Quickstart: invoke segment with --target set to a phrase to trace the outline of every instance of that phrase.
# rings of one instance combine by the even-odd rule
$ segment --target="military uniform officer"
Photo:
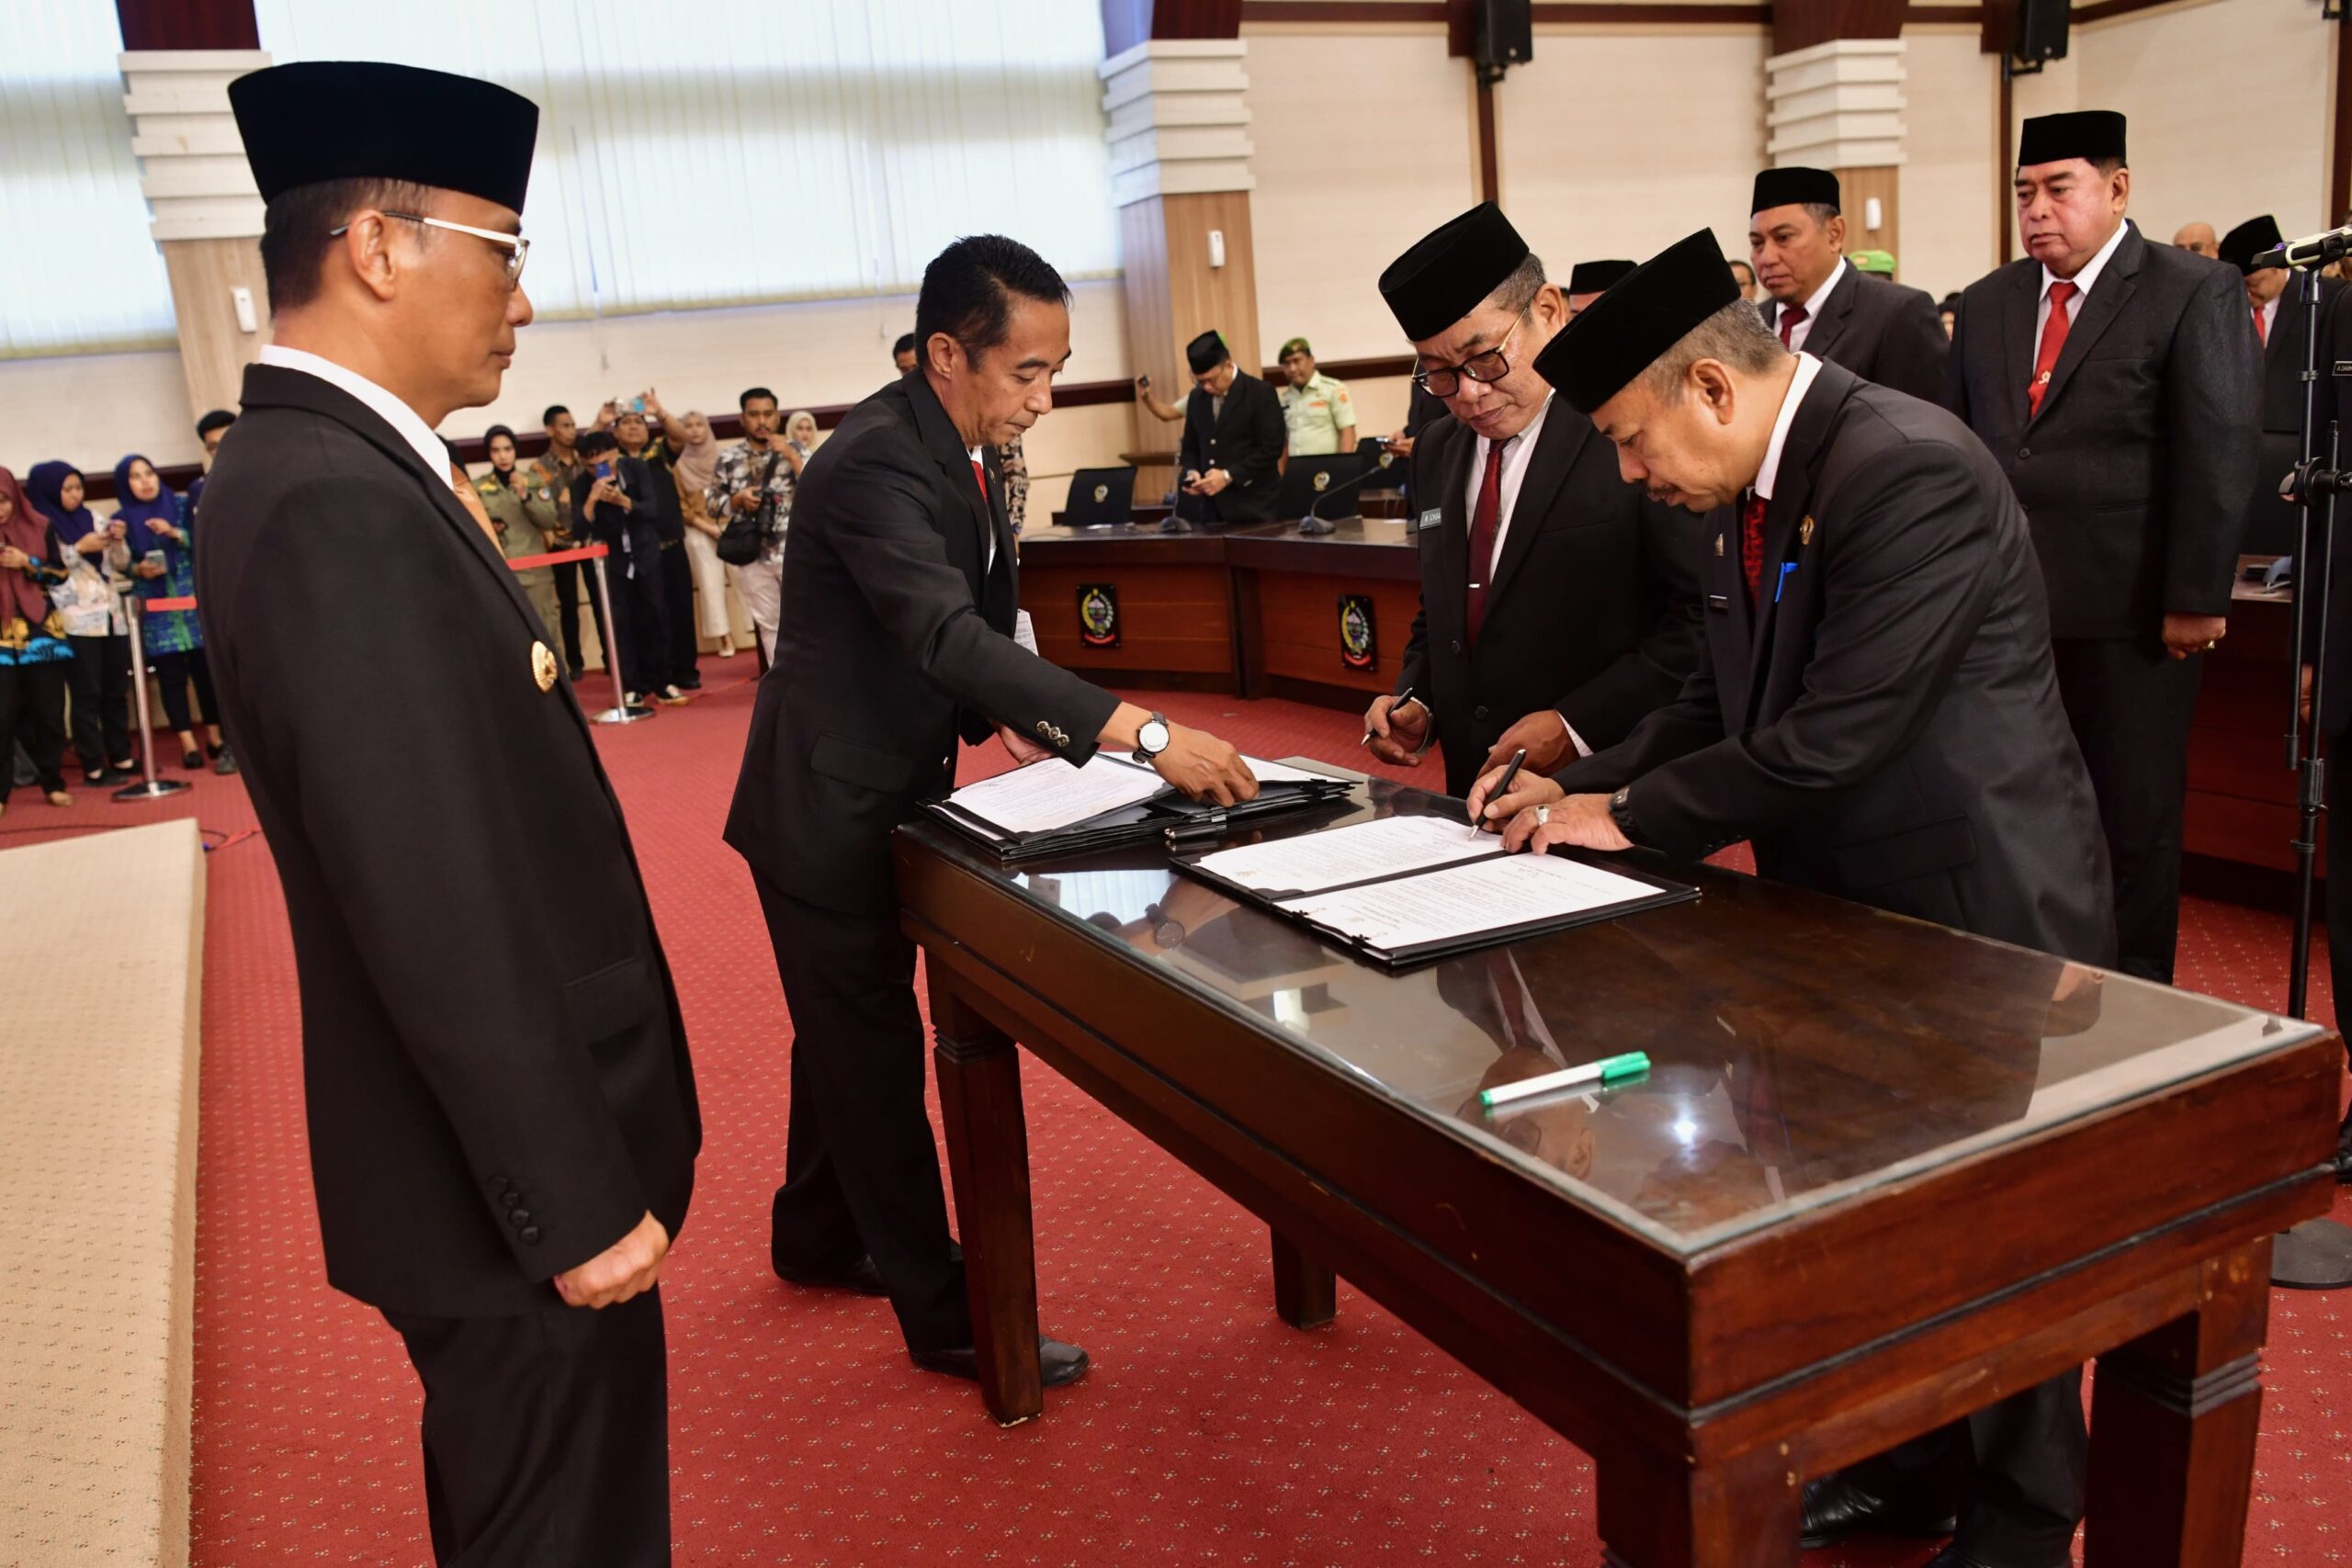
[[[1287,434],[1288,457],[1314,457],[1352,452],[1357,445],[1357,421],[1347,385],[1319,371],[1306,339],[1297,336],[1283,344],[1278,359],[1287,382],[1279,391]]]

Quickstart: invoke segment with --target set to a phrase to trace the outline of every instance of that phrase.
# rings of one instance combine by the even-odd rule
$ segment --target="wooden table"
[[[1339,521],[1332,535],[1303,537],[1294,524],[1265,524],[1235,528],[1226,535],[1227,559],[1233,574],[1242,692],[1247,696],[1274,695],[1360,712],[1378,694],[1397,689],[1405,648],[1419,605],[1419,558],[1403,520],[1363,517]],[[1371,603],[1373,637],[1371,668],[1351,666],[1342,639],[1343,599],[1351,595]]]
[[[2298,826],[2296,775],[2285,766],[2284,739],[2289,697],[2291,600],[2286,592],[2260,591],[2241,580],[2233,590],[2227,637],[2206,658],[2189,738],[2188,793],[2184,810],[2184,848],[2189,854],[2277,872],[2292,870]]]
[[[1236,693],[1239,688],[1234,606],[1223,541],[1215,534],[1163,534],[1158,527],[1131,525],[1078,530],[1060,526],[1027,530],[1021,540],[1021,604],[1029,611],[1042,657],[1100,682],[1165,689]],[[1082,630],[1080,609],[1090,589],[1111,588],[1117,612],[1115,646],[1088,643]]]
[[[1275,1312],[1302,1329],[1333,1316],[1335,1270],[1597,1459],[1599,1529],[1616,1568],[1793,1568],[1804,1482],[2097,1358],[2087,1562],[2098,1568],[2237,1562],[2256,1432],[2271,1235],[2329,1206],[2339,1048],[2319,1029],[1704,867],[1669,868],[1703,887],[1698,902],[1390,975],[1177,875],[1149,850],[1001,869],[934,823],[899,829],[894,846],[905,928],[925,949],[939,1078],[987,1409],[1005,1424],[1041,1415],[1034,1250],[1016,1041],[1270,1224]],[[1480,1087],[1630,1048],[1657,1063],[1646,1080],[1494,1122],[1476,1108]],[[1374,781],[1309,824],[1444,808],[1426,793]]]

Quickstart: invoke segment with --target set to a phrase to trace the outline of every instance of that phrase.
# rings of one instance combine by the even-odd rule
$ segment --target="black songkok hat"
[[[1231,355],[1220,333],[1211,330],[1200,333],[1186,345],[1186,358],[1192,373],[1196,376],[1207,374]]]
[[[1702,229],[1673,244],[1636,268],[1568,323],[1536,357],[1533,367],[1580,412],[1589,416],[1715,312],[1743,298],[1713,231]]]
[[[1635,264],[1624,258],[1578,262],[1572,269],[1566,293],[1579,296],[1602,292],[1635,270]]]
[[[2252,271],[2251,265],[2257,254],[2283,244],[2283,237],[2274,216],[2266,215],[2244,222],[2234,228],[2220,241],[2219,256],[2222,261],[2235,266],[2243,273]]]
[[[371,62],[309,62],[268,68],[239,77],[228,91],[252,173],[266,204],[289,189],[330,181],[361,178],[388,179],[461,192],[520,212],[526,197],[538,118],[537,105],[506,88],[481,80],[392,63]]]
[[[2091,110],[2029,118],[2023,122],[2018,146],[2018,166],[2025,167],[2080,158],[2094,163],[2109,159],[2126,161],[2126,118],[2122,113],[2106,110]]]
[[[1495,203],[1485,201],[1417,242],[1384,271],[1377,286],[1408,339],[1422,340],[1442,333],[1471,312],[1513,273],[1529,254],[1529,247]]]
[[[1804,166],[1784,166],[1759,171],[1753,184],[1751,214],[1787,205],[1824,205],[1841,211],[1841,186],[1834,172]]]

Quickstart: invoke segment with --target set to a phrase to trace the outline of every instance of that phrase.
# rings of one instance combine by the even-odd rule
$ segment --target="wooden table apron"
[[[1008,1425],[1041,1414],[1026,1150],[1014,1040],[1270,1224],[1283,1315],[1305,1326],[1329,1318],[1334,1269],[1599,1461],[1600,1529],[1615,1563],[1794,1564],[1801,1483],[2098,1357],[2088,1560],[2100,1565],[2235,1562],[2250,1483],[2270,1235],[2326,1207],[2340,1046],[2322,1034],[1680,1257],[1278,1039],[1244,1008],[1171,983],[1140,957],[1103,942],[901,829],[894,842],[904,928],[926,953],[942,1097],[989,1411]],[[2006,1211],[2048,1221],[1996,1234],[1974,1221],[1981,1197],[1999,1192]]]

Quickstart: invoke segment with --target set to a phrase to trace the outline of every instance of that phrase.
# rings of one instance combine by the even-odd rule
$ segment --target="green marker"
[[[1645,1053],[1637,1051],[1602,1059],[1560,1071],[1518,1081],[1495,1089],[1480,1091],[1481,1104],[1489,1110],[1516,1101],[1595,1083],[1606,1087],[1645,1075],[1651,1064]]]

